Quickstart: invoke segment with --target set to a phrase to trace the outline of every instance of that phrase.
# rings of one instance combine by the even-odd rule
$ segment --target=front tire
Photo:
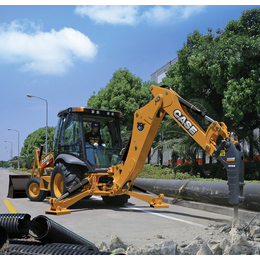
[[[28,182],[26,188],[26,193],[28,198],[32,201],[42,201],[47,197],[48,191],[40,190],[40,186],[41,178],[39,177],[32,177]]]
[[[64,194],[73,186],[79,183],[82,179],[82,175],[80,171],[75,167],[66,165],[62,163],[58,163],[54,168],[51,178],[51,188],[50,186],[51,192],[51,197],[54,198],[58,198]]]

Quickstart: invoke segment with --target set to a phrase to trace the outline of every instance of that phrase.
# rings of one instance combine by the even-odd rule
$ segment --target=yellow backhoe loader
[[[209,155],[220,161],[227,170],[229,191],[228,195],[230,204],[234,206],[235,211],[239,210],[237,206],[243,202],[244,170],[244,155],[242,147],[237,140],[230,136],[225,123],[215,121],[181,97],[177,93],[167,86],[160,87],[152,85],[150,89],[152,96],[150,102],[135,112],[132,133],[127,145],[123,150],[121,139],[119,119],[122,112],[83,108],[69,108],[58,113],[59,119],[55,135],[53,151],[41,158],[41,151],[36,151],[36,158],[31,178],[27,186],[27,193],[30,200],[41,201],[47,196],[47,192],[51,192],[50,209],[45,213],[56,214],[67,214],[71,212],[68,208],[81,199],[95,195],[100,195],[105,203],[119,206],[125,204],[130,196],[138,198],[147,202],[154,208],[165,208],[169,206],[163,202],[164,196],[163,194],[153,196],[135,192],[131,190],[135,180],[142,170],[160,124],[166,113],[170,115]],[[210,125],[205,132],[188,112],[187,108],[209,121]],[[89,141],[86,134],[94,124],[97,128],[96,133],[103,142]],[[33,176],[37,165],[38,169],[35,177]]]

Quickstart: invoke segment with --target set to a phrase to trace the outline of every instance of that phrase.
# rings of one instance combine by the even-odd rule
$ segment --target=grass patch
[[[17,169],[12,169],[9,171],[16,173],[24,174],[29,175],[31,175],[32,170],[29,170],[25,168],[21,168],[20,168],[18,173],[18,171]]]
[[[174,173],[171,169],[167,168],[160,167],[147,164],[145,164],[142,171],[139,175],[138,178],[158,179],[162,179],[181,180],[186,180],[205,181],[225,182],[227,182],[228,181],[216,178],[200,178],[199,175],[191,175],[187,172],[182,173],[178,172]],[[247,181],[245,179],[245,183],[260,183],[260,181],[256,180],[253,180]]]

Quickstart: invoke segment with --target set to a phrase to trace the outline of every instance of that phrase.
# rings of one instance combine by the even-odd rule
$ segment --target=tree
[[[259,70],[260,56],[259,48],[260,40],[260,8],[252,8],[254,9],[244,11],[239,19],[230,21],[226,26],[224,32],[218,29],[216,38],[212,33],[212,29],[208,28],[208,34],[203,35],[196,31],[187,36],[187,40],[182,49],[178,51],[178,63],[172,65],[166,73],[167,78],[164,79],[164,83],[171,86],[184,98],[190,100],[193,98],[202,98],[213,107],[216,112],[215,120],[225,122],[230,130],[236,132],[240,140],[247,140],[250,144],[250,156],[252,159],[253,153],[253,138],[252,130],[259,126],[260,120],[259,114],[260,110],[260,68]]]
[[[228,40],[232,54],[230,54],[228,62],[228,71],[229,75],[226,88],[224,92],[223,106],[226,112],[226,116],[230,118],[234,121],[233,128],[238,130],[238,134],[248,141],[250,145],[249,157],[252,161],[254,153],[254,139],[253,130],[259,126],[260,122],[260,70],[259,66],[260,60],[260,54],[259,50],[260,42],[260,8],[252,8],[254,9],[244,11],[242,15],[238,21],[231,21],[226,27],[222,35],[220,43],[222,43]]]
[[[131,73],[129,70],[121,68],[115,72],[106,87],[100,90],[97,95],[92,95],[88,101],[87,104],[88,107],[107,110],[117,110],[122,112],[123,116],[121,122],[125,126],[127,130],[131,130],[133,121],[134,113],[139,108],[142,103],[147,103],[150,98],[149,86],[150,86],[149,82],[142,83],[142,80]]]
[[[28,168],[32,167],[35,156],[35,150],[40,148],[41,144],[45,145],[46,139],[46,128],[42,127],[32,133],[28,135],[24,142],[24,145],[21,150],[21,156],[20,154],[21,162],[24,167]],[[48,127],[48,140],[54,140],[54,138],[56,127]],[[43,154],[45,150],[44,148],[43,152]]]

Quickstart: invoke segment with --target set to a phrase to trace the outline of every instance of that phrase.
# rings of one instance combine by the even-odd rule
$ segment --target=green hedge
[[[207,178],[200,178],[200,174],[194,175],[190,174],[191,169],[191,165],[187,164],[179,165],[173,171],[170,167],[166,166],[155,165],[145,164],[142,171],[137,178],[165,179],[186,180],[210,181],[227,181],[227,175],[224,167],[219,163],[214,163],[210,168],[210,165],[205,165],[205,171]],[[245,162],[245,180],[252,182],[256,182],[256,183],[260,182],[260,163],[259,161],[251,163]],[[199,167],[203,167],[200,164]]]

